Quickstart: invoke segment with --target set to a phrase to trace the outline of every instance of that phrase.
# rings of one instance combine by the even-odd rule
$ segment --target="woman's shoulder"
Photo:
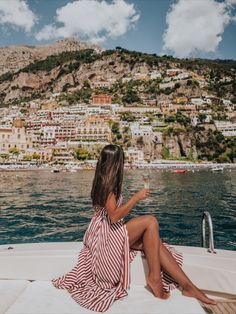
[[[122,204],[123,198],[122,194],[121,194],[116,202],[116,206],[118,207]],[[101,209],[106,207],[98,204],[94,204],[96,205],[93,205],[93,208],[98,209],[96,210]],[[116,198],[115,194],[113,192],[114,197]]]

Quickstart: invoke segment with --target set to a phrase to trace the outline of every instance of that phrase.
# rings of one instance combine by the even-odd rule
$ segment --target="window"
[[[10,139],[10,135],[8,134],[7,138]]]
[[[11,144],[9,144],[8,146],[10,149],[11,145]]]
[[[2,134],[2,139],[6,138],[5,137],[5,134]]]
[[[17,132],[20,133],[20,128],[19,129],[18,127]]]
[[[17,136],[17,139],[20,139],[21,137],[21,135],[19,133]]]

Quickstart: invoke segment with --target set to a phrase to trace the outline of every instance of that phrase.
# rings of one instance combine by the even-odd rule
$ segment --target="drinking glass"
[[[150,189],[150,175],[148,174],[143,174],[143,178],[144,186],[145,189]]]

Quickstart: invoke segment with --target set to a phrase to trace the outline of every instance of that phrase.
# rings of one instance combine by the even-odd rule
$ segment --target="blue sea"
[[[62,172],[58,173],[53,173],[49,171],[0,171],[0,244],[8,244],[38,242],[82,241],[84,233],[93,214],[90,196],[90,190],[94,174],[94,170],[80,170],[75,173]],[[172,244],[195,246],[200,246],[201,234],[201,218],[204,211],[209,211],[212,217],[214,231],[215,247],[223,249],[236,250],[236,172],[227,170],[220,172],[213,172],[209,170],[181,173],[174,173],[170,171],[150,170],[151,181],[150,185],[151,191],[150,197],[137,205],[126,218],[127,219],[140,215],[151,214],[158,218],[160,226],[160,233],[163,240]],[[142,175],[148,170],[130,170],[125,172],[123,188],[123,195],[124,201],[143,186]]]

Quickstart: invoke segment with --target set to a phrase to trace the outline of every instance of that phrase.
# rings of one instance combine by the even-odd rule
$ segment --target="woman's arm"
[[[110,193],[106,202],[105,207],[112,222],[112,223],[116,223],[117,222],[122,218],[126,216],[129,212],[139,201],[144,199],[148,197],[149,195],[149,190],[147,189],[143,189],[133,195],[126,203],[118,207],[117,207],[115,195],[112,193]]]

